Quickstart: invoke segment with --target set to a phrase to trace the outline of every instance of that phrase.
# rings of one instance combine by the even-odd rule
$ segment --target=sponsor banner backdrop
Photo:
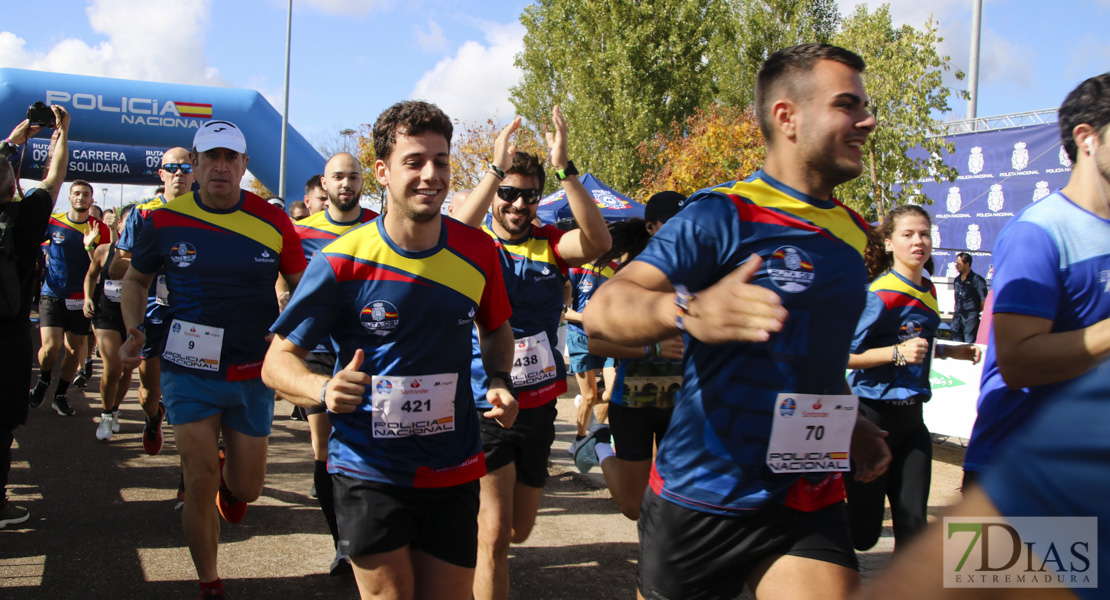
[[[944,159],[960,173],[955,182],[926,179],[912,183],[933,203],[924,206],[934,222],[933,235],[935,276],[956,277],[955,258],[963,250],[974,256],[973,268],[986,277],[992,263],[990,255],[998,234],[1010,219],[1021,210],[1065,185],[1070,174],[1071,162],[1063,151],[1058,124],[1051,123],[1026,127],[957,135],[946,138],[956,146],[954,152]]]

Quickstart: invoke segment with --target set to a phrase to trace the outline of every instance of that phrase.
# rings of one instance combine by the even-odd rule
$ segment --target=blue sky
[[[336,139],[337,131],[373,121],[383,108],[408,97],[435,101],[452,117],[466,122],[493,117],[504,120],[512,113],[507,90],[520,77],[512,62],[526,35],[518,17],[528,2],[517,0],[466,2],[454,0],[294,0],[289,122],[314,144]],[[8,1],[0,27],[0,66],[185,84],[227,86],[259,90],[280,111],[282,107],[287,0],[60,0],[49,4]],[[1104,34],[1110,20],[1110,0],[1065,0],[1056,4],[1037,0],[985,0],[978,115],[987,116],[1055,107],[1081,79],[1110,69],[1110,38]],[[932,12],[945,39],[941,48],[958,68],[967,71],[972,0],[893,0],[890,7],[896,22],[920,27]],[[951,119],[966,115],[966,103],[957,101]],[[128,189],[123,195],[137,198],[150,189]],[[839,0],[843,14],[859,1]]]

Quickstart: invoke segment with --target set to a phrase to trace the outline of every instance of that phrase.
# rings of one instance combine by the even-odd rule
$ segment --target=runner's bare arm
[[[560,183],[566,194],[569,206],[579,228],[564,235],[558,243],[559,254],[568,265],[575,267],[590,262],[611,248],[612,242],[608,227],[594,198],[583,186],[577,175],[570,175]],[[557,104],[552,110],[552,121],[555,131],[544,131],[553,166],[557,171],[567,167],[569,161],[567,147],[567,124]]]
[[[1110,318],[1082,329],[1072,331],[1052,332],[1053,322],[1048,319],[1012,313],[995,313],[992,330],[1000,373],[1009,388],[1017,389],[1069,380],[1089,371],[1110,355]]]
[[[584,312],[584,325],[588,336],[606,340],[628,346],[643,345],[681,334],[675,320],[679,312],[676,306],[674,289],[664,273],[646,262],[634,261],[620,271],[604,285],[598,288]],[[753,254],[747,261],[712,286],[698,292],[682,315],[687,334],[705,343],[720,343],[734,341],[766,341],[773,333],[781,330],[787,314],[777,294],[765,288],[748,283],[763,261]]]
[[[127,337],[120,349],[121,360],[125,368],[136,368],[141,361],[140,353],[145,340],[145,334],[140,328],[144,320],[147,303],[147,292],[155,275],[142,273],[129,266],[121,281],[121,311],[127,333]]]
[[[453,207],[452,212],[454,218],[468,225],[480,227],[483,219],[489,210],[495,194],[502,181],[491,169],[487,169],[479,183],[465,200],[460,204]],[[512,122],[502,129],[495,141],[493,156],[491,162],[504,173],[511,168],[516,146],[511,141],[511,137],[521,125],[521,117],[516,117]]]

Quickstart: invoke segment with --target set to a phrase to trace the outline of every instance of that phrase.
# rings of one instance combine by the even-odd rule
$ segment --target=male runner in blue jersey
[[[168,329],[161,354],[163,398],[181,458],[185,484],[185,501],[182,511],[183,530],[200,580],[202,598],[224,598],[217,568],[219,516],[232,523],[242,521],[248,503],[260,496],[265,476],[267,445],[273,414],[273,394],[261,381],[262,362],[266,352],[268,327],[279,314],[274,284],[280,272],[294,288],[306,265],[301,244],[286,213],[238,186],[247,166],[246,141],[238,127],[228,121],[207,121],[194,136],[192,162],[200,190],[179,196],[151,213],[133,248],[132,260],[122,284],[121,308],[129,335],[120,352],[125,368],[138,367],[145,336],[142,330],[149,288],[160,268],[165,270],[169,296]],[[226,447],[226,465],[217,447],[221,433]]]
[[[1110,355],[1110,72],[1086,80],[1068,95],[1058,111],[1063,149],[1074,163],[1067,186],[1019,212],[1001,232],[993,253],[995,262],[993,324],[984,366],[977,416],[965,458],[965,484],[989,469],[996,458],[1064,383],[1086,372]]]
[[[547,462],[555,432],[556,398],[566,390],[566,366],[555,344],[564,305],[563,288],[569,268],[585,265],[610,248],[611,236],[597,204],[578,179],[578,171],[567,156],[567,124],[557,106],[552,109],[553,131],[546,134],[551,160],[579,228],[566,233],[550,225],[536,226],[532,224],[544,186],[545,175],[540,158],[516,150],[509,140],[521,123],[519,117],[503,129],[496,139],[492,164],[477,187],[454,211],[455,218],[470,225],[483,227],[501,249],[501,266],[513,312],[510,322],[516,342],[512,374],[521,413],[511,431],[483,422],[483,441],[489,473],[483,478],[479,536],[479,559],[473,595],[480,600],[505,600],[509,594],[508,554],[510,542],[521,543],[527,539],[534,525],[547,475]],[[485,377],[480,361],[474,361],[472,389],[480,409],[484,409]],[[492,216],[485,217],[492,204]]]
[[[295,223],[294,227],[301,239],[306,258],[310,261],[321,249],[352,229],[377,217],[377,212],[363,208],[359,205],[363,188],[362,168],[357,158],[348,153],[339,153],[328,159],[321,179],[327,198],[323,209]],[[337,549],[337,553],[329,571],[334,574],[350,561],[338,548],[338,532],[335,512],[332,478],[327,469],[328,442],[331,431],[331,424],[324,406],[316,404],[308,407],[296,407],[307,414],[314,457],[313,479],[317,497]],[[330,339],[324,339],[304,360],[313,373],[330,375],[334,372],[337,358]]]
[[[476,560],[478,480],[486,472],[478,420],[498,421],[498,426],[511,426],[517,411],[511,392],[512,331],[507,320],[511,313],[495,245],[485,233],[439,214],[449,188],[451,121],[436,106],[411,100],[388,108],[374,124],[375,174],[388,193],[385,215],[354,229],[322,249],[312,261],[302,284],[272,329],[276,335],[265,362],[264,377],[273,388],[302,406],[326,404],[334,429],[329,444],[329,471],[333,474],[340,542],[352,559],[361,598],[405,598],[468,599]],[[481,332],[482,355],[491,383],[485,399],[494,407],[479,417],[469,385],[471,330],[476,324]],[[339,354],[335,376],[312,373],[304,363],[306,354],[329,335]]]
[[[161,405],[160,362],[159,356],[168,324],[163,320],[169,303],[164,274],[159,273],[149,291],[146,316],[143,323],[146,340],[141,354],[142,360],[139,366],[139,377],[138,400],[145,413],[146,421],[142,438],[144,449],[150,455],[159,455],[163,444],[162,426],[164,417],[164,409]],[[117,252],[111,266],[110,279],[122,279],[130,263],[131,251],[137,240],[141,229],[148,223],[151,212],[163,206],[171,200],[190,191],[195,179],[188,149],[176,147],[166,151],[162,156],[158,173],[164,188],[164,192],[151,200],[137,206],[130,212],[116,247]]]
[[[844,395],[848,349],[865,300],[867,274],[862,257],[867,235],[867,223],[832,197],[835,186],[861,174],[862,146],[875,126],[861,79],[864,61],[845,49],[822,44],[809,44],[776,51],[763,65],[757,79],[756,108],[768,150],[764,168],[747,179],[699,192],[654,236],[645,251],[597,292],[584,314],[587,335],[626,345],[644,345],[684,332],[686,346],[684,378],[667,434],[660,445],[640,514],[639,595],[646,598],[735,598],[747,583],[759,598],[844,598],[859,584],[858,567],[849,532],[841,473],[849,469],[848,446],[864,479],[875,477],[891,459],[876,427],[858,419],[855,397]]]
[[[83,239],[91,227],[99,230],[97,245],[111,243],[111,232],[103,223],[90,216],[89,211],[93,201],[93,188],[86,180],[76,180],[70,186],[69,199],[71,206],[69,211],[51,215],[46,234],[47,272],[43,283],[39,308],[41,347],[38,354],[40,375],[29,395],[30,408],[36,408],[43,402],[59,352],[62,356],[59,382],[54,394],[52,406],[59,415],[69,416],[76,412],[68,403],[66,392],[88,352],[88,338],[91,333],[91,321],[83,314],[84,298],[84,276],[91,261]]]

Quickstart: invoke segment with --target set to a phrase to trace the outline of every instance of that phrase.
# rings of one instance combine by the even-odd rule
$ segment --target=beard
[[[330,193],[328,199],[328,203],[343,212],[349,211],[359,205],[361,193],[355,193],[350,200],[345,201],[339,197],[333,197]]]
[[[494,211],[494,218],[502,228],[508,232],[512,238],[530,231],[532,225],[531,218],[526,218],[524,222],[519,226],[514,226],[506,217],[505,211]],[[527,211],[523,213],[525,217],[529,217]]]

